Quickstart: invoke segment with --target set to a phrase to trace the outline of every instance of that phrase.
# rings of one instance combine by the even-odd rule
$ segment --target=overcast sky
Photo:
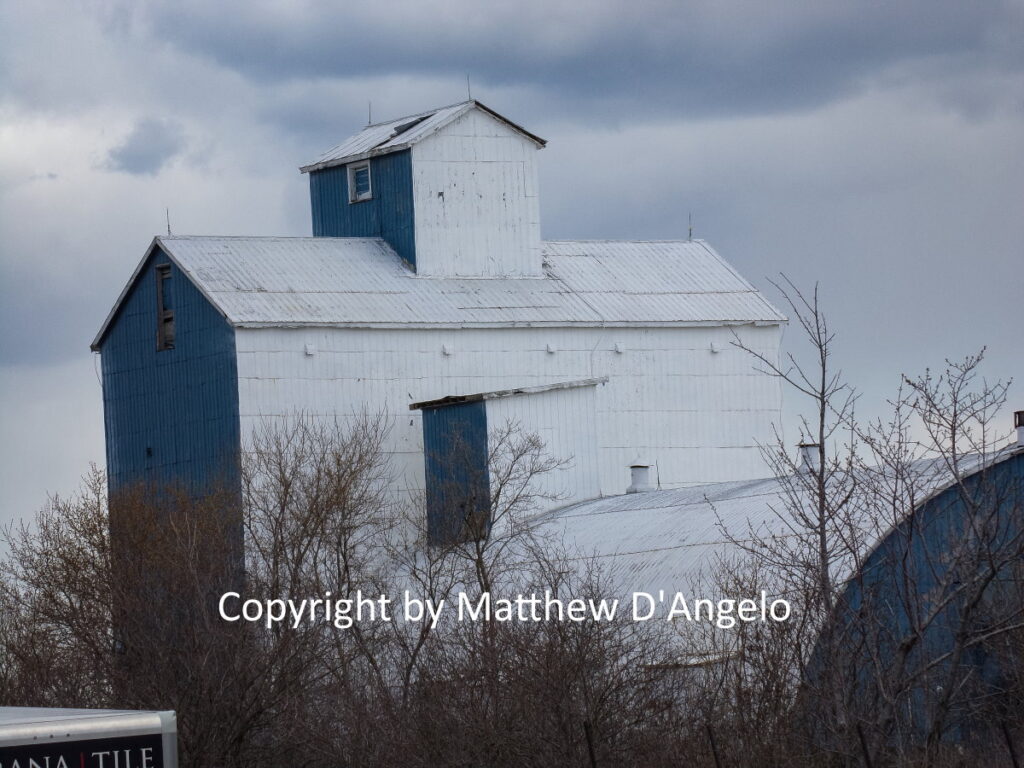
[[[869,4],[822,0],[637,2],[522,0],[491,5],[477,0],[346,3],[184,0],[149,2],[0,0],[0,521],[28,516],[53,492],[70,493],[91,462],[104,463],[101,393],[89,343],[153,235],[166,230],[165,208],[175,234],[310,235],[308,189],[296,168],[366,123],[368,101],[378,121],[462,100],[468,73],[474,96],[550,142],[540,157],[542,230],[546,238],[684,239],[690,213],[699,236],[776,301],[767,279],[783,271],[802,287],[818,281],[837,337],[836,356],[862,395],[861,414],[880,413],[903,373],[917,373],[988,345],[987,375],[1016,379],[1011,406],[1024,409],[1024,346],[1021,317],[1024,271],[1024,2],[921,0]]]

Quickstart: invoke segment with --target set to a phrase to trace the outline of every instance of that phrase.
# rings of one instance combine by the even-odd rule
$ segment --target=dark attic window
[[[352,164],[348,166],[348,179],[349,199],[350,203],[358,202],[371,199],[372,195],[370,168],[369,161],[365,162]]]
[[[169,263],[156,266],[157,304],[157,350],[163,350],[174,349],[175,333],[171,267]]]

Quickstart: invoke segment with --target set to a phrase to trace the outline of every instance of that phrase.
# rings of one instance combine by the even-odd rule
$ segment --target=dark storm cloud
[[[985,9],[955,0],[924,0],[877,4],[812,2],[797,5],[657,2],[623,4],[606,2],[576,3],[571,11],[537,1],[488,7],[488,24],[480,22],[481,6],[475,2],[377,4],[375,11],[355,5],[283,15],[267,6],[236,1],[214,4],[190,0],[184,13],[181,3],[162,5],[148,21],[163,39],[260,82],[308,78],[353,78],[415,72],[422,76],[463,77],[468,73],[483,85],[527,87],[566,96],[566,113],[615,110],[643,100],[646,112],[694,116],[776,112],[810,107],[842,97],[869,76],[903,61],[925,62],[940,77],[944,68],[1021,70],[1023,57],[1018,47],[1024,13],[1018,3],[983,3]]]
[[[142,175],[156,175],[166,163],[182,151],[186,144],[182,127],[174,121],[146,118],[138,121],[123,142],[110,150],[106,166],[113,170]]]

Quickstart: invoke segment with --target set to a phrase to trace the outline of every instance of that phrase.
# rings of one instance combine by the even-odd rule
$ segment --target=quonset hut
[[[434,442],[456,411],[478,446],[498,420],[517,419],[570,461],[558,480],[562,504],[625,491],[633,465],[649,466],[653,483],[663,488],[756,477],[764,472],[757,444],[770,439],[782,398],[777,380],[753,370],[750,358],[730,345],[734,335],[769,358],[777,355],[784,316],[703,241],[543,241],[540,235],[536,155],[546,142],[475,100],[367,127],[300,170],[309,175],[313,237],[155,237],[91,345],[101,353],[107,464],[112,491],[136,482],[180,482],[197,489],[232,472],[248,436],[261,421],[302,413],[327,418],[385,410],[395,421],[386,447],[394,459],[397,491],[431,488],[424,467],[424,426]]]
[[[1024,648],[1021,624],[1024,612],[1024,411],[1015,412],[1016,441],[998,450],[991,446],[982,454],[957,454],[946,448],[941,455],[858,470],[855,476],[843,478],[857,511],[829,523],[832,552],[830,575],[836,587],[834,608],[804,670],[803,697],[820,696],[840,679],[844,690],[839,705],[827,695],[816,715],[827,725],[814,733],[824,746],[837,731],[837,710],[859,734],[862,723],[872,739],[884,733],[887,748],[924,744],[928,738],[995,746],[996,755],[1010,739],[1010,728],[1019,724]],[[628,605],[635,594],[653,596],[638,606],[664,617],[676,594],[696,616],[696,601],[705,599],[720,607],[691,623],[676,614],[680,630],[725,618],[724,632],[689,647],[696,655],[667,660],[664,670],[714,668],[715,685],[746,664],[742,644],[757,636],[732,631],[741,598],[759,603],[750,565],[757,562],[757,589],[767,589],[767,601],[786,596],[818,567],[814,555],[817,533],[807,522],[813,518],[818,471],[804,462],[793,475],[630,494],[581,502],[539,515],[534,524],[556,557],[563,551],[586,572],[599,565],[606,595]]]

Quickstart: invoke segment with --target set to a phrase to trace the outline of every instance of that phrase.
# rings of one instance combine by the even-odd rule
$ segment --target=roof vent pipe
[[[798,445],[800,461],[799,469],[817,473],[820,469],[820,444],[816,443],[801,443]]]
[[[1014,425],[1016,429],[1016,443],[1017,447],[1024,447],[1024,411],[1014,411]]]
[[[626,490],[627,493],[634,493],[647,492],[654,489],[650,482],[650,465],[640,464],[635,464],[630,466],[631,474],[631,484]]]

